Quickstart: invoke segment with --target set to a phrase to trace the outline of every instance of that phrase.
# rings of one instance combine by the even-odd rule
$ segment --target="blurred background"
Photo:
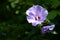
[[[60,40],[59,38],[60,34],[59,36],[60,32],[60,0],[0,0],[0,40]],[[53,34],[49,33],[47,34],[41,35],[40,29],[34,27],[30,24],[27,22],[26,17],[26,13],[25,15],[26,10],[32,6],[34,5],[39,5],[47,9],[49,13],[47,17],[50,21],[56,25],[55,29],[54,30],[59,34]]]

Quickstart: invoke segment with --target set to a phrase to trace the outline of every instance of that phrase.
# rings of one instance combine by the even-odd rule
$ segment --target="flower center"
[[[41,17],[37,16],[36,15],[35,20],[40,20],[40,18]]]

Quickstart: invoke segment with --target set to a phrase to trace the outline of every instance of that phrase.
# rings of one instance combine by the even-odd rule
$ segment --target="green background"
[[[60,26],[60,0],[0,0],[0,40],[59,40]],[[36,27],[36,28],[32,26],[32,25],[27,22],[26,17],[26,13],[25,13],[27,9],[31,7],[32,6],[35,5],[39,5],[47,9],[49,13],[47,17],[50,21],[56,25],[54,30],[59,34],[53,34],[49,33],[45,34],[41,34],[40,29]]]

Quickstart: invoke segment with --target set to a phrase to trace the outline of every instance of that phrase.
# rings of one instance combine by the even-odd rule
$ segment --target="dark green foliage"
[[[54,40],[54,39],[59,40],[58,37],[58,35],[54,35],[50,33],[48,34],[43,35],[45,34],[41,34],[40,28],[34,27],[30,24],[27,22],[26,18],[26,14],[25,13],[27,9],[34,5],[40,5],[47,9],[49,12],[48,16],[46,17],[50,20],[52,20],[50,21],[56,24],[56,26],[54,30],[58,32],[59,35],[60,31],[59,33],[60,27],[60,0],[0,0],[0,40]],[[57,39],[56,38],[57,36]]]

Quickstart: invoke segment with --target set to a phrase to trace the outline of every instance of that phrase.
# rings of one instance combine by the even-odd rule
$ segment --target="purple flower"
[[[43,32],[41,33],[46,33],[54,29],[55,27],[55,25],[49,25],[47,26],[43,26],[41,30]]]
[[[36,6],[33,6],[26,11],[27,16],[27,20],[30,24],[31,22],[33,26],[37,26],[35,25],[40,24],[46,20],[46,16],[48,15],[48,11],[44,8],[38,5],[34,5]]]

